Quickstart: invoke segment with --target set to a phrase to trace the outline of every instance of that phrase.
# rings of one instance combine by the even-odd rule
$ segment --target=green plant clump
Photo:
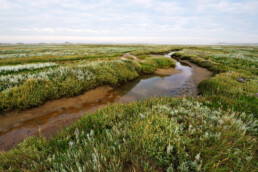
[[[149,57],[151,58],[147,58],[144,60],[140,61],[141,67],[141,72],[145,74],[150,74],[154,72],[157,68],[164,68],[175,67],[175,63],[172,59],[164,57]]]

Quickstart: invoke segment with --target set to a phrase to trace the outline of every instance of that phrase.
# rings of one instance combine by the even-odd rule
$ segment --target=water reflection
[[[191,78],[192,72],[192,68],[188,65],[184,63],[176,62],[176,69],[181,71],[180,73],[174,74],[170,76],[153,76],[155,75],[145,78],[139,78],[134,81],[131,82],[116,89],[125,95],[118,100],[120,102],[124,102],[135,101],[140,99],[144,99],[155,96],[182,96],[187,95],[196,94],[195,90],[197,89],[196,86]]]
[[[7,150],[17,143],[23,140],[25,137],[33,135],[38,135],[40,129],[42,134],[47,137],[52,135],[61,129],[72,124],[73,122],[77,120],[86,113],[90,113],[110,104],[120,102],[124,103],[129,102],[136,101],[140,99],[144,99],[155,96],[174,96],[195,95],[197,92],[197,84],[198,84],[193,76],[202,80],[210,77],[210,72],[191,63],[191,67],[186,63],[176,62],[176,69],[181,71],[169,76],[151,75],[146,75],[118,87],[114,88],[107,86],[97,88],[86,92],[82,95],[70,98],[65,98],[58,100],[50,101],[39,107],[19,112],[12,112],[0,117],[0,149]],[[165,56],[170,57],[172,53]]]

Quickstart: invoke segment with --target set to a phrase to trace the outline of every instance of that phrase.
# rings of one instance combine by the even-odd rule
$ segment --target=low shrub
[[[221,102],[218,105],[220,108],[221,104],[227,109],[232,107],[236,111],[243,111],[243,112],[256,114],[258,110],[257,104],[258,104],[257,94],[258,90],[257,88],[258,78],[254,76],[250,76],[239,73],[231,72],[222,73],[215,76],[209,79],[202,81],[199,85],[199,89],[201,94],[207,98],[205,99],[213,100],[214,102]],[[221,100],[219,101],[219,97]]]
[[[4,152],[0,153],[0,170],[47,171],[122,171],[126,170],[143,171],[250,171],[254,170],[257,164],[255,158],[256,140],[253,134],[255,135],[257,122],[253,117],[244,113],[231,112],[227,112],[219,110],[213,110],[194,99],[175,99],[166,97],[164,98],[157,98],[130,104],[124,104],[110,106],[91,115],[87,115],[78,122],[47,142],[44,138],[29,138],[14,149],[8,152]]]
[[[155,62],[153,63],[157,64],[157,67],[160,68],[164,68],[175,67],[176,65],[175,61],[173,59],[165,57],[151,57],[153,58],[149,58],[149,60]]]
[[[0,112],[7,111],[14,109],[25,109],[27,108],[36,106],[40,104],[46,100],[47,98],[55,96],[54,94],[58,91],[56,89],[55,91],[55,86],[51,81],[45,80],[29,79],[22,85],[18,87],[15,87],[7,91],[3,92],[0,93]]]
[[[166,57],[149,57],[144,60],[140,61],[141,67],[141,72],[145,74],[150,74],[154,72],[157,68],[164,68],[175,67],[175,65],[176,65],[174,60]]]

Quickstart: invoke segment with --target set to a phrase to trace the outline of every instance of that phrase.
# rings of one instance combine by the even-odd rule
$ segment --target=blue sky
[[[258,0],[0,0],[0,42],[24,42],[28,43],[45,42],[63,42],[68,41],[76,43],[78,42],[89,43],[141,43],[186,44],[208,44],[220,42],[241,43],[258,43]]]

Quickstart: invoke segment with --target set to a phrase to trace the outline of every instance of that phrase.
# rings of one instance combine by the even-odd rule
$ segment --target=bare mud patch
[[[155,74],[165,76],[167,76],[180,73],[183,72],[179,70],[174,68],[168,68],[166,69],[157,69],[155,72]]]

